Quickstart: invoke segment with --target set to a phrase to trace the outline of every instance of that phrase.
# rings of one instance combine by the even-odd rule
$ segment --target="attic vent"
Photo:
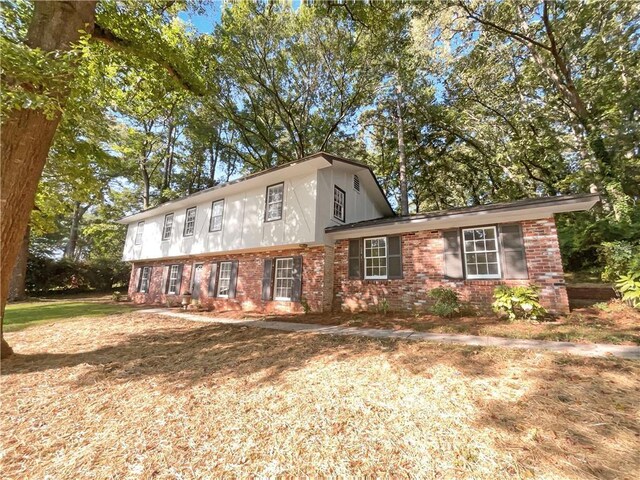
[[[360,192],[360,181],[358,176],[354,174],[353,179],[353,188],[358,192]]]

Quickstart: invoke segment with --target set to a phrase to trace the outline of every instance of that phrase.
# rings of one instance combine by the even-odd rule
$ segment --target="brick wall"
[[[445,286],[456,290],[462,300],[470,302],[484,311],[489,311],[494,288],[499,284],[516,285],[536,284],[541,287],[540,299],[542,304],[549,310],[556,313],[568,312],[567,290],[563,283],[563,273],[555,223],[553,218],[521,222],[525,246],[529,280],[454,280],[444,278],[444,243],[441,231],[424,231],[402,234],[403,280],[356,280],[348,278],[348,240],[336,241],[334,256],[334,308],[353,311],[374,309],[385,299],[392,310],[424,310],[429,304],[428,291],[439,286]]]
[[[165,266],[171,263],[184,264],[180,293],[190,291],[192,270],[194,263],[204,263],[201,276],[200,303],[218,310],[239,310],[265,312],[301,312],[303,308],[300,302],[262,301],[262,291],[263,263],[265,258],[286,257],[301,255],[303,259],[302,276],[302,297],[306,300],[313,311],[322,311],[331,305],[331,288],[327,289],[325,278],[326,265],[325,258],[327,253],[332,254],[332,248],[318,247],[223,256],[200,256],[182,260],[146,262],[138,262],[133,265],[129,286],[129,297],[136,303],[159,304],[164,305],[168,302],[178,305],[181,301],[181,295],[166,295],[163,290],[166,273]],[[238,273],[235,299],[212,298],[207,295],[212,262],[227,261],[238,260]],[[136,292],[138,283],[139,267],[148,266],[153,267],[150,281],[149,292],[145,293]],[[332,279],[330,274],[329,285]]]

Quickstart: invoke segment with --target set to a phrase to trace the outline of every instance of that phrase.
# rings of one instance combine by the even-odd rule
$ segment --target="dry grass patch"
[[[427,314],[369,313],[328,313],[288,315],[280,315],[266,318],[270,320],[370,328],[395,329],[408,329],[422,332],[453,333],[555,341],[566,341],[582,343],[606,343],[626,345],[640,345],[640,312],[619,301],[613,301],[586,308],[574,309],[570,314],[557,318],[554,322],[507,321],[494,316],[467,317],[446,319]],[[242,312],[227,312],[221,314],[215,313],[216,316],[227,316],[238,318],[242,317]]]
[[[384,475],[435,478],[632,478],[640,467],[638,417],[640,402],[639,363],[613,359],[582,359],[540,353],[441,346],[425,343],[295,334],[233,326],[205,325],[162,317],[134,314],[40,326],[6,335],[19,355],[3,363],[1,425],[3,478],[201,478],[220,476]]]

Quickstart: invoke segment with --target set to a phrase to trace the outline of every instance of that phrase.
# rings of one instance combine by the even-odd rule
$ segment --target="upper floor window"
[[[196,207],[192,207],[186,210],[184,229],[183,236],[193,236],[195,229],[196,211]]]
[[[177,294],[179,290],[180,286],[180,265],[171,265],[169,271],[168,283],[167,292],[169,294]]]
[[[170,213],[165,216],[162,234],[162,240],[167,240],[171,238],[173,223],[174,214]]]
[[[360,192],[360,180],[358,176],[359,175],[353,175],[353,187],[355,191]]]
[[[137,225],[136,233],[134,243],[136,245],[140,245],[142,242],[143,235],[145,222],[144,221],[140,221]]]
[[[337,186],[334,186],[334,196],[333,217],[343,222],[345,221],[345,192]]]
[[[466,272],[466,277],[470,279],[495,278],[500,278],[500,264],[498,256],[497,228],[492,226],[479,228],[463,229],[463,239],[464,257]]]
[[[209,229],[210,232],[213,232],[222,230],[222,226],[224,207],[224,200],[219,200],[212,202],[212,210]]]
[[[151,267],[142,267],[141,272],[140,282],[138,291],[144,293],[148,292],[150,280],[150,277]]]
[[[365,279],[387,279],[387,237],[379,237],[377,238],[369,238],[364,240],[364,259],[365,263],[364,268]]]
[[[265,221],[273,221],[282,219],[283,207],[284,183],[277,184],[267,187],[265,214]]]

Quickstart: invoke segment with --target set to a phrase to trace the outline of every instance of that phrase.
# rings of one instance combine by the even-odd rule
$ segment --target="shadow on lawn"
[[[395,368],[413,375],[430,378],[432,367],[439,365],[451,366],[471,382],[476,380],[519,381],[508,372],[509,365],[522,365],[524,352],[427,344],[410,344],[402,341],[289,333],[235,326],[207,325],[195,328],[191,324],[165,328],[158,327],[145,333],[111,334],[104,341],[121,342],[89,351],[19,355],[3,363],[3,376],[66,368],[86,364],[93,367],[72,380],[75,387],[103,382],[122,383],[154,376],[167,393],[190,385],[209,384],[215,389],[215,381],[221,377],[245,378],[256,387],[275,384],[286,374],[306,367],[315,361],[350,362],[362,356],[381,355]],[[481,428],[496,428],[505,434],[501,448],[516,451],[521,464],[534,470],[541,455],[570,476],[606,478],[620,478],[620,472],[611,468],[622,464],[625,472],[633,471],[633,465],[640,467],[636,449],[640,433],[632,414],[638,394],[637,382],[619,383],[614,378],[621,373],[637,379],[639,369],[635,363],[612,359],[585,359],[548,355],[520,369],[523,380],[533,382],[524,397],[517,400],[495,400],[488,398],[470,398],[478,407],[479,417],[469,420]]]

